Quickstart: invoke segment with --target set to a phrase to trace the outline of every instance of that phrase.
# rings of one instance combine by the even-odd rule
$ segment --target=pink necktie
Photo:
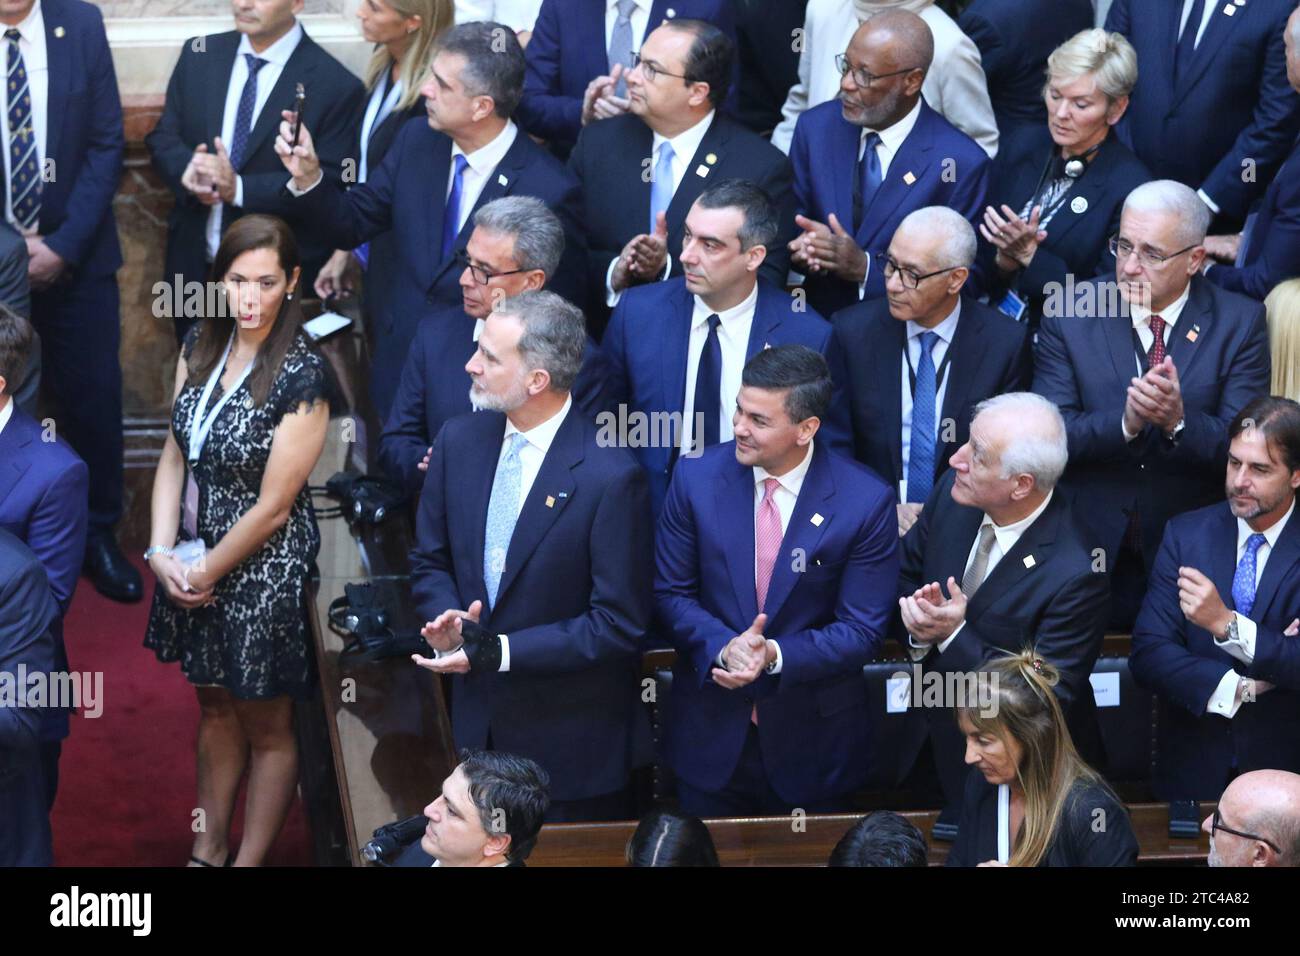
[[[783,536],[779,512],[774,499],[775,490],[781,485],[777,478],[768,478],[764,480],[765,494],[757,512],[755,533],[756,551],[756,586],[757,604],[759,611],[763,611],[771,578]]]

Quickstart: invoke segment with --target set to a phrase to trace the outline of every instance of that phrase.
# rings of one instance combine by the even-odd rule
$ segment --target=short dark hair
[[[525,860],[535,845],[549,802],[549,776],[538,764],[527,758],[497,751],[466,750],[459,753],[459,767],[465,776],[471,799],[478,810],[481,825],[487,834],[500,833],[502,825],[511,840],[505,856],[511,863]]]
[[[735,51],[733,42],[727,34],[707,21],[685,18],[667,21],[664,26],[693,33],[694,40],[687,54],[683,68],[685,83],[704,82],[709,84],[709,101],[715,107],[721,106],[730,89]]]
[[[1266,396],[1255,399],[1245,406],[1232,421],[1229,430],[1229,441],[1235,439],[1248,428],[1258,429],[1264,436],[1271,450],[1277,450],[1289,471],[1300,469],[1300,404],[1290,399],[1276,396]]]
[[[728,179],[717,183],[703,192],[696,201],[697,206],[708,209],[736,208],[742,211],[745,219],[739,233],[742,250],[747,250],[756,245],[762,245],[770,249],[780,234],[780,219],[779,214],[768,193],[752,181],[740,179]]]
[[[898,814],[888,811],[876,811],[856,822],[837,843],[827,864],[832,867],[927,867],[927,846],[924,836],[910,821]]]
[[[641,819],[627,847],[627,863],[634,867],[719,867],[719,861],[709,830],[700,819],[657,807]]]
[[[821,354],[803,345],[786,344],[763,349],[747,362],[742,373],[742,386],[770,390],[787,390],[784,407],[792,422],[798,423],[812,417],[824,418],[831,399],[832,385],[828,365]]]
[[[0,376],[5,379],[4,394],[12,395],[22,383],[23,376],[32,350],[34,335],[33,327],[27,319],[0,302]]]
[[[445,52],[462,55],[467,63],[460,79],[469,95],[488,95],[494,100],[496,115],[509,119],[518,107],[522,95],[525,73],[525,55],[513,30],[502,24],[489,21],[472,21],[452,26],[437,38],[432,56]]]

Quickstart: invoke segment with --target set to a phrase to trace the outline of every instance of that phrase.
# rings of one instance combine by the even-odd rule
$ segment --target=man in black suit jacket
[[[771,245],[761,274],[775,285],[784,285],[790,261],[784,243],[795,233],[791,170],[787,158],[776,148],[718,111],[729,86],[734,49],[731,40],[719,29],[701,21],[675,20],[654,30],[642,45],[639,64],[628,76],[629,113],[584,127],[568,164],[582,183],[583,217],[589,229],[588,310],[595,334],[599,336],[625,288],[682,274],[682,265],[669,251],[681,248],[686,214],[704,189],[714,182],[734,178],[752,181],[766,191],[780,212],[780,241]]]
[[[873,469],[896,490],[900,537],[912,526],[953,453],[968,441],[970,409],[985,398],[1028,387],[1032,364],[1028,327],[961,294],[978,248],[974,229],[964,217],[948,207],[934,206],[908,213],[895,233],[880,266],[885,272],[886,297],[850,306],[834,315],[830,361],[837,392],[829,428],[832,444]]]
[[[604,443],[594,423],[573,407],[569,392],[586,339],[582,312],[552,293],[540,290],[506,300],[489,315],[467,368],[473,380],[472,402],[483,411],[449,420],[434,443],[417,519],[417,543],[411,554],[413,594],[437,659],[416,659],[434,672],[452,674],[452,727],[457,746],[505,750],[536,760],[551,776],[553,800],[547,820],[626,819],[631,813],[630,773],[650,759],[649,725],[640,697],[640,643],[651,616],[652,530],[646,475],[626,450]]]
[[[1100,745],[1089,675],[1101,648],[1107,615],[1108,589],[1103,563],[1095,560],[1077,525],[1069,500],[1055,487],[1066,465],[1066,428],[1057,408],[1034,393],[1018,392],[990,398],[976,407],[968,442],[952,457],[952,471],[940,480],[916,524],[903,539],[900,578],[901,638],[916,662],[912,680],[933,673],[950,677],[970,674],[988,659],[1031,646],[1062,673],[1056,690],[1076,744],[1086,756],[1095,757]],[[966,774],[961,735],[957,732],[948,699],[939,707],[911,708],[907,714],[900,777],[912,769],[928,735],[946,802],[945,821],[957,822]],[[923,699],[914,686],[911,699]]]
[[[1118,286],[1101,279],[1066,287],[1063,294],[1048,299],[1036,346],[1034,390],[1055,402],[1066,419],[1071,461],[1065,480],[1109,559],[1115,589],[1111,627],[1128,629],[1135,617],[1166,521],[1173,515],[1214,502],[1220,496],[1221,466],[1227,451],[1227,425],[1241,407],[1270,389],[1270,357],[1263,305],[1217,288],[1199,274],[1210,213],[1188,186],[1165,179],[1137,187],[1126,200],[1116,245]]]
[[[306,92],[303,122],[310,125],[328,177],[341,182],[343,163],[354,147],[363,87],[351,73],[310,38],[296,19],[304,0],[265,0],[257,5],[237,4],[235,31],[187,40],[169,83],[162,116],[146,140],[155,168],[176,197],[169,221],[164,282],[205,282],[224,227],[245,213],[267,213],[287,219],[296,231],[303,262],[302,288],[312,288],[317,271],[333,251],[318,232],[308,229],[283,191],[283,168],[273,148],[282,110],[293,108],[298,83]],[[173,316],[178,342],[200,316]]]

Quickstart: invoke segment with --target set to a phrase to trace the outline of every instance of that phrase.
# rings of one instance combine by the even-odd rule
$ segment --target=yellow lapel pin
[[[547,508],[553,508],[556,500],[553,496],[548,495],[545,502]]]
[[[63,38],[66,34],[66,29],[62,26],[56,26],[53,31],[53,35],[57,38]]]

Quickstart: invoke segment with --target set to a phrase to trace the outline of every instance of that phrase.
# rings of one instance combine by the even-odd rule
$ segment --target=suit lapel
[[[1134,348],[1132,319],[1126,308],[1121,308],[1118,316],[1103,316],[1098,319],[1102,336],[1111,358],[1117,381],[1123,389],[1127,389],[1130,381],[1137,373],[1136,353]],[[1098,294],[1102,291],[1099,287]]]
[[[815,161],[824,161],[828,167],[827,173],[833,189],[832,207],[843,227],[849,231],[853,226],[853,199],[854,181],[857,171],[858,148],[861,142],[861,129],[849,123],[840,115],[830,127],[831,136],[824,154]]]
[[[208,65],[208,79],[206,93],[206,140],[209,150],[213,149],[213,141],[222,134],[226,101],[234,65],[238,50],[239,34],[222,34],[220,38],[223,48],[215,49],[203,58]]]
[[[1107,158],[1116,154],[1104,146],[1098,153],[1083,177],[1078,181],[1070,192],[1068,198],[1057,211],[1046,228],[1050,236],[1048,244],[1057,248],[1068,248],[1063,239],[1076,225],[1086,220],[1089,213],[1105,212],[1104,207],[1107,178],[1110,164]],[[1080,199],[1087,203],[1084,212],[1074,213],[1073,204]],[[1117,141],[1111,136],[1107,138],[1107,146],[1113,146]]]
[[[1245,16],[1245,10],[1238,8],[1236,14],[1229,16],[1224,14],[1221,9],[1216,10],[1210,17],[1193,57],[1193,61],[1185,74],[1182,84],[1174,90],[1172,105],[1176,107],[1206,72],[1219,49],[1235,29],[1235,24]],[[1185,29],[1199,28],[1198,24],[1189,23]],[[1177,20],[1175,20],[1175,37],[1177,37]],[[1216,5],[1213,0],[1207,0],[1211,4]],[[1171,4],[1177,8],[1181,5]]]
[[[1041,573],[1039,569],[1050,559],[1050,550],[1055,541],[1059,524],[1065,514],[1064,500],[1058,492],[1042,514],[1025,530],[1011,550],[1001,558],[977,591],[968,614],[977,616],[999,597],[1015,587],[1020,581],[1033,574]]]
[[[1209,577],[1226,605],[1232,605],[1232,588],[1236,566],[1237,523],[1225,501],[1216,510],[1216,523],[1212,539],[1209,567],[1200,569]],[[1256,608],[1261,606],[1257,593]]]
[[[815,445],[811,462],[780,547],[769,584],[764,610],[770,622],[774,621],[794,588],[800,573],[808,568],[808,563],[823,535],[834,519],[832,501],[835,489],[824,445]],[[800,570],[796,570],[796,556],[801,556]]]
[[[694,202],[710,183],[713,173],[724,161],[729,137],[726,128],[726,121],[716,112],[694,156],[686,163],[683,176],[671,200],[666,212],[669,231],[673,236],[679,236],[687,213]],[[704,177],[697,174],[699,169],[708,170]],[[713,163],[706,161],[709,155],[716,157]],[[670,247],[680,248],[680,243],[671,243]]]
[[[452,140],[444,134],[437,132],[431,159],[428,188],[424,191],[427,226],[425,235],[427,246],[426,257],[424,261],[428,263],[428,276],[427,287],[433,286],[447,264],[442,261],[441,253],[443,225],[446,211],[447,190],[451,165]]]
[[[470,572],[474,586],[471,593],[481,596],[486,607],[486,587],[483,575],[483,559],[485,551],[487,514],[497,466],[501,453],[506,420],[502,413],[479,412],[475,414],[494,417],[497,423],[480,435],[474,434],[475,441],[468,443],[463,453],[464,463],[461,474],[477,477],[467,479],[461,489],[464,499],[460,504],[473,519],[471,529],[474,535],[471,552],[473,559]]]
[[[670,298],[670,310],[665,320],[661,351],[662,373],[660,379],[668,393],[663,396],[665,410],[681,414],[684,408],[684,394],[689,356],[689,342],[693,313],[693,297],[686,290],[683,280],[675,280],[681,285]]]
[[[1250,617],[1257,621],[1263,620],[1267,614],[1282,582],[1300,559],[1300,529],[1297,525],[1294,512],[1270,553],[1257,589],[1255,600]],[[1232,538],[1235,544],[1235,533]]]
[[[758,284],[758,294],[746,352],[746,362],[771,344],[777,331],[785,317],[782,304],[778,299],[784,299],[792,304],[793,300],[782,292],[768,287],[761,280]]]
[[[72,51],[63,20],[61,8],[51,5],[45,7],[43,15],[47,56],[48,87],[47,114],[47,127],[45,153],[46,158],[57,156],[61,145],[62,127],[62,118],[67,115],[67,105],[70,86],[72,65],[70,58]]]
[[[923,179],[931,163],[934,137],[930,134],[928,108],[922,102],[921,111],[910,135],[905,139],[890,164],[889,171],[872,200],[863,210],[863,228],[858,231],[859,245],[868,246],[876,237],[876,232],[887,224],[893,212],[909,193],[915,183]]]
[[[964,575],[968,559],[984,515],[979,509],[958,504],[949,496],[942,506],[954,510],[951,520],[940,520],[937,513],[930,529],[945,528],[939,547],[939,563],[936,576],[946,589],[947,577],[952,577],[960,583]]]
[[[312,54],[315,44],[305,32],[282,70],[250,131],[241,166],[246,165],[262,144],[273,137],[281,122],[280,112],[293,106],[297,83],[302,82],[309,95],[313,87],[312,79],[315,69],[315,63]]]
[[[8,424],[0,434],[0,507],[14,489],[30,467],[30,459],[20,451],[32,442],[30,436],[20,433],[21,423],[18,419],[20,413],[15,409]]]
[[[952,343],[949,347],[948,378],[941,415],[940,439],[944,431],[942,421],[950,420],[955,422],[969,395],[975,377],[987,353],[976,345],[983,330],[984,321],[971,302],[964,302]],[[942,453],[943,449],[952,443],[942,441],[937,444],[935,465],[936,475],[946,469],[948,454]]]
[[[482,206],[511,192],[521,172],[526,165],[527,136],[520,128],[514,141],[495,169],[489,174],[481,192],[458,234],[453,251],[460,252],[464,250],[473,231],[473,216]],[[437,262],[433,283],[437,282],[445,271],[453,266],[455,259],[450,257],[446,260]],[[436,255],[441,252],[442,221],[445,216],[445,201],[438,222]],[[450,167],[450,153],[448,153],[448,170]]]
[[[1191,368],[1202,350],[1197,346],[1209,334],[1213,316],[1209,303],[1209,296],[1202,279],[1198,276],[1193,278],[1188,300],[1176,325],[1167,333],[1169,338],[1166,344],[1166,352],[1174,361],[1184,391],[1191,380],[1189,375]]]
[[[758,615],[755,575],[754,498],[753,469],[736,463],[730,463],[725,480],[720,481],[715,492],[716,526],[731,543],[724,550],[729,578],[733,586],[741,619],[747,625]]]
[[[875,352],[876,373],[884,386],[884,412],[883,421],[888,423],[888,441],[893,469],[890,475],[884,476],[895,489],[903,474],[901,454],[902,388],[902,360],[907,344],[907,324],[895,320],[885,312],[884,317],[886,346]],[[867,389],[871,389],[871,383],[864,383]]]

